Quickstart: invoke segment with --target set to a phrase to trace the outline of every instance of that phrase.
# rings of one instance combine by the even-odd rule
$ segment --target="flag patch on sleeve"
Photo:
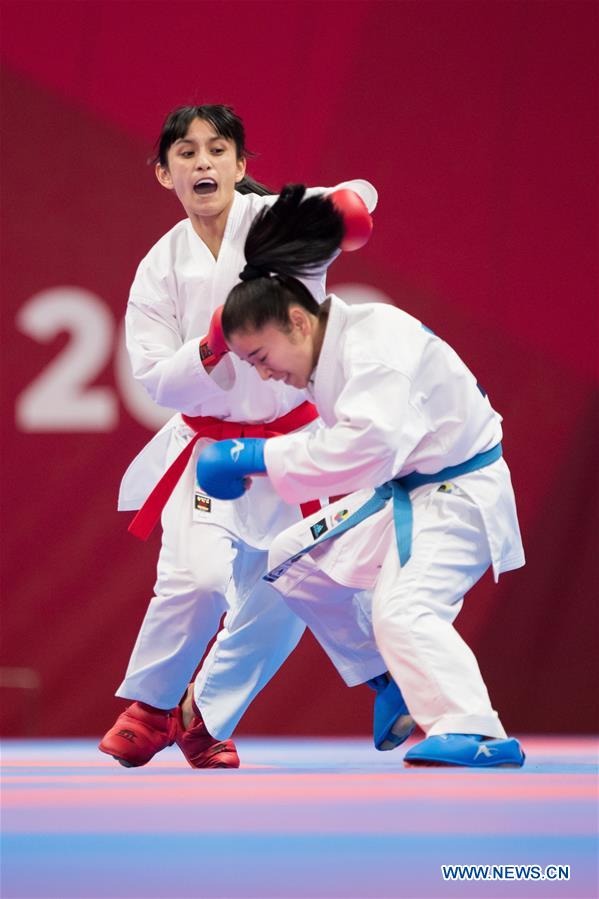
[[[211,505],[212,501],[211,498],[203,494],[196,492],[195,495],[195,509],[198,511],[207,512],[211,512]]]

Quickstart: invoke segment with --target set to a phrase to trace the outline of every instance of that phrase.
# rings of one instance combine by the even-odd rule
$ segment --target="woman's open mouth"
[[[215,180],[210,178],[202,178],[194,183],[193,190],[196,195],[202,196],[211,194],[216,192],[218,186]]]

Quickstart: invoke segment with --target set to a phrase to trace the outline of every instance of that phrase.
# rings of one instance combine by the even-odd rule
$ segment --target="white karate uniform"
[[[186,469],[162,512],[163,537],[154,594],[143,622],[118,696],[143,701],[161,709],[176,706],[224,613],[223,628],[203,665],[196,687],[196,699],[210,733],[218,739],[228,738],[250,702],[297,644],[305,627],[261,578],[266,568],[266,549],[276,534],[302,517],[298,506],[283,504],[266,479],[256,484],[252,494],[233,502],[213,501],[195,509],[195,462],[204,441],[200,440]],[[164,235],[141,262],[132,285],[126,315],[127,346],[134,374],[157,403],[191,416],[210,416],[229,421],[269,422],[286,414],[306,400],[305,393],[278,382],[263,382],[252,367],[230,353],[208,374],[199,356],[199,341],[208,331],[212,313],[226,299],[245,264],[243,248],[250,225],[261,208],[274,202],[277,197],[235,194],[217,260],[185,219]],[[195,434],[176,413],[131,463],[121,483],[118,508],[122,510],[138,509],[170,464]],[[377,192],[367,181],[355,180],[337,186],[350,188],[361,195],[370,211],[376,206]],[[325,269],[305,282],[317,299],[325,298]]]
[[[502,440],[501,417],[494,411],[469,370],[451,348],[410,315],[394,307],[377,304],[348,306],[333,295],[326,332],[310,390],[326,427],[312,434],[290,434],[267,441],[264,457],[269,477],[279,495],[289,502],[300,502],[315,491],[331,495],[351,494],[279,535],[270,552],[269,569],[280,569],[274,586],[307,622],[344,677],[337,655],[343,647],[342,664],[352,646],[357,654],[372,651],[351,600],[355,588],[372,589],[372,623],[379,650],[404,695],[412,715],[427,734],[476,733],[502,738],[506,734],[491,704],[474,655],[452,626],[465,594],[491,564],[496,580],[500,573],[525,564],[509,470],[503,458],[482,469],[455,477],[450,483],[422,485],[411,492],[413,519],[411,557],[402,570],[395,538],[392,503],[339,536],[322,543],[295,561],[288,561],[362,505],[378,485],[416,471],[431,475],[491,449]]]

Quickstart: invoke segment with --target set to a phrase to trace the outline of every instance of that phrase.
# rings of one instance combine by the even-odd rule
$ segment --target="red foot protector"
[[[106,734],[98,746],[101,751],[113,756],[124,767],[135,767],[147,764],[156,753],[173,744],[177,728],[176,720],[171,712],[153,711],[142,703],[134,702],[118,717],[114,725]]]
[[[187,730],[183,729],[181,709],[177,708],[175,712],[177,724],[176,742],[191,767],[196,768],[239,768],[240,762],[235,745],[232,740],[219,741],[212,737],[207,730],[197,706],[193,703],[194,716]]]

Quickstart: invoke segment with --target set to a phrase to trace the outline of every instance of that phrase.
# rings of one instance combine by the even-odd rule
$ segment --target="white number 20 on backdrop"
[[[17,329],[39,343],[47,343],[65,331],[71,336],[67,344],[17,397],[15,409],[16,424],[19,430],[27,432],[105,432],[114,430],[119,425],[119,398],[134,419],[151,430],[157,430],[174,413],[156,405],[132,376],[124,343],[124,321],[118,328],[108,304],[95,294],[80,287],[62,286],[48,289],[36,294],[21,307],[16,318]],[[110,386],[91,386],[112,358],[118,393]]]

